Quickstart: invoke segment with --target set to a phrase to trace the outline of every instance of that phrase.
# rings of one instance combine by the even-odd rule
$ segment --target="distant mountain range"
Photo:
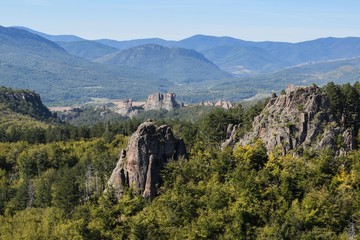
[[[340,38],[333,38],[331,37],[296,43],[278,42],[273,42],[269,41],[261,42],[246,41],[230,37],[220,37],[201,35],[197,35],[178,41],[171,41],[158,38],[140,39],[121,41],[106,39],[92,41],[120,50],[126,49],[148,44],[154,44],[167,47],[171,47],[191,49],[203,54],[206,58],[225,70],[235,73],[268,73],[305,63],[356,57],[360,56],[360,38],[356,37]],[[85,40],[79,37],[71,35],[51,35],[40,33],[40,35],[52,41],[59,42],[73,42]],[[84,48],[88,52],[97,51],[97,48],[90,45],[87,47],[80,45],[87,45],[86,41],[77,44],[79,48]],[[35,33],[39,33],[33,30],[30,30]]]
[[[193,50],[181,48],[168,48],[163,46],[152,44],[147,44],[127,49],[110,54],[96,60],[96,62],[104,63],[119,66],[130,66],[135,68],[139,68],[154,75],[173,82],[177,84],[185,83],[198,82],[208,80],[232,78],[232,75],[224,71],[207,59],[201,54]]]
[[[74,35],[52,35],[36,31],[26,27],[20,26],[16,26],[13,28],[16,28],[27,31],[31,33],[33,33],[49,40],[55,42],[69,42],[82,41],[86,39],[84,39]]]
[[[67,103],[85,101],[92,97],[126,98],[143,99],[152,92],[160,92],[175,91],[181,101],[192,102],[203,100],[216,100],[220,99],[235,100],[251,97],[258,93],[280,90],[290,83],[303,84],[315,83],[322,84],[329,80],[339,82],[359,80],[360,66],[359,62],[360,50],[360,38],[326,38],[297,43],[275,42],[252,42],[229,37],[220,37],[197,35],[178,41],[170,41],[158,38],[121,41],[106,39],[90,41],[74,35],[51,35],[39,32],[23,27],[10,28],[0,27],[0,85],[16,88],[27,88],[35,90],[43,96],[43,102],[56,104],[63,102]]]
[[[90,97],[128,97],[141,98],[146,97],[149,92],[160,91],[172,85],[172,83],[158,79],[140,70],[124,66],[118,67],[90,62],[84,59],[72,55],[67,52],[57,44],[37,35],[21,29],[0,27],[0,85],[15,88],[26,88],[35,90],[43,96],[44,102],[48,103],[66,101],[88,101]],[[148,93],[142,93],[139,89],[147,89]]]
[[[147,44],[156,44],[168,47],[177,47],[191,49],[200,52],[207,58],[222,68],[229,71],[234,70],[234,73],[242,73],[238,70],[243,69],[243,73],[256,72],[271,72],[304,63],[356,57],[360,56],[360,38],[351,37],[345,38],[325,38],[297,43],[275,42],[258,42],[246,41],[229,37],[219,37],[200,35],[196,35],[179,41],[168,41],[161,39],[146,39],[126,41],[102,40],[98,40],[100,43],[121,49]]]
[[[120,50],[116,48],[93,41],[85,40],[80,40],[82,41],[64,42],[56,42],[57,44],[66,50],[66,51],[72,55],[89,60],[94,60],[115,52]]]

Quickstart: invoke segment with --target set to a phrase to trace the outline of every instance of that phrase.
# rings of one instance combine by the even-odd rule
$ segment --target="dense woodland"
[[[156,199],[148,200],[136,195],[130,189],[118,201],[111,189],[104,192],[107,181],[118,159],[120,150],[126,146],[128,138],[142,121],[138,119],[101,122],[93,125],[77,126],[61,123],[49,117],[47,121],[39,121],[30,116],[21,116],[20,122],[32,121],[28,128],[18,128],[18,123],[1,120],[0,129],[0,239],[360,239],[360,151],[356,150],[345,156],[336,157],[330,149],[319,152],[305,151],[302,156],[283,155],[276,151],[268,155],[262,143],[220,150],[220,144],[225,139],[227,124],[240,124],[239,137],[250,129],[253,119],[265,107],[266,100],[245,109],[241,106],[228,110],[217,108],[203,114],[193,121],[187,121],[175,116],[171,118],[165,113],[153,116],[159,125],[165,123],[171,126],[176,136],[184,139],[188,150],[189,158],[169,162],[162,174],[164,182]],[[360,122],[360,83],[340,85],[330,83],[323,87],[323,92],[329,97],[331,109],[339,123],[358,130]],[[3,105],[2,118],[12,110],[13,117],[20,112]]]

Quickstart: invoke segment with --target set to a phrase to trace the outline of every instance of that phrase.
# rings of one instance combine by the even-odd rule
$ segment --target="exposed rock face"
[[[9,88],[4,87],[0,87],[0,102],[5,106],[13,111],[28,115],[38,119],[44,119],[51,118],[52,115],[48,108],[43,104],[40,96],[34,92],[27,90],[13,90]]]
[[[355,148],[353,130],[341,128],[339,124],[334,121],[332,113],[330,111],[330,105],[326,96],[321,93],[321,89],[315,86],[307,87],[301,87],[290,86],[286,90],[284,95],[278,97],[274,94],[260,115],[254,118],[252,131],[244,136],[239,143],[243,145],[251,143],[254,139],[258,138],[263,141],[268,152],[279,148],[284,154],[293,149],[294,154],[301,153],[304,148],[309,148],[315,150],[326,148],[330,148],[335,150],[337,154],[341,154]]]
[[[236,133],[239,127],[239,125],[229,124],[227,129],[227,133],[225,142],[223,142],[221,147],[223,148],[226,147],[233,147],[236,143],[237,138],[236,137]]]
[[[205,106],[212,106],[221,107],[225,109],[235,108],[234,107],[234,106],[231,102],[227,101],[220,100],[215,103],[210,101],[201,102],[200,105]]]
[[[169,111],[180,107],[180,104],[177,103],[175,99],[176,95],[175,93],[166,93],[165,95],[160,93],[155,93],[150,95],[149,95],[147,100],[144,106],[144,110],[156,110],[165,109]]]
[[[215,106],[224,108],[225,109],[229,109],[234,107],[231,102],[219,100],[219,101],[215,103]]]
[[[118,113],[124,116],[128,116],[128,117],[132,118],[137,115],[138,115],[139,111],[136,107],[133,106],[133,100],[131,99],[127,99],[122,102],[122,107],[118,109]]]
[[[185,156],[186,152],[184,142],[175,138],[170,128],[165,125],[157,127],[154,121],[148,120],[139,126],[136,132],[130,137],[127,148],[121,152],[120,158],[107,184],[114,189],[118,197],[121,197],[124,189],[130,187],[140,194],[147,198],[154,198],[157,194],[157,185],[161,183],[160,171],[162,170],[168,161],[179,158],[181,156]]]

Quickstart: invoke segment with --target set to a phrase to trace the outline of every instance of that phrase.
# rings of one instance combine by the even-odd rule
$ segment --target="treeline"
[[[360,119],[360,84],[358,81],[352,85],[348,83],[341,85],[335,84],[331,82],[321,88],[329,99],[330,103],[330,107],[333,113],[336,120],[341,124],[346,127],[351,127],[359,129]]]
[[[252,121],[255,116],[259,114],[266,104],[268,100],[264,100],[257,103],[245,110],[239,103],[235,108],[227,110],[222,108],[192,107],[188,109],[177,111],[150,111],[143,114],[137,118],[116,120],[111,119],[107,121],[94,122],[88,125],[54,124],[48,124],[46,127],[42,126],[28,126],[25,128],[18,125],[0,124],[0,142],[13,142],[24,141],[33,144],[43,144],[61,141],[67,141],[105,137],[107,141],[111,141],[115,135],[120,134],[127,136],[132,134],[143,121],[150,118],[155,120],[160,124],[167,124],[172,127],[174,131],[179,137],[183,138],[190,148],[195,141],[203,141],[209,144],[220,145],[226,136],[226,132],[228,124],[241,124],[241,131],[245,132],[251,128]]]
[[[43,144],[60,141],[68,141],[101,137],[105,137],[110,141],[115,135],[119,134],[128,135],[134,132],[140,123],[140,121],[135,119],[133,120],[129,120],[118,122],[110,122],[100,123],[89,126],[75,126],[67,124],[62,124],[50,125],[47,127],[29,127],[25,129],[15,126],[0,126],[0,142],[13,142],[24,141],[33,144]]]

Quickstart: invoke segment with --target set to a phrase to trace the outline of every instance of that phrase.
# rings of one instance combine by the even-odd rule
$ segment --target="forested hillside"
[[[150,73],[159,78],[164,79],[179,84],[194,82],[199,82],[209,80],[232,78],[232,75],[224,71],[207,59],[201,54],[193,50],[180,48],[169,48],[153,44],[149,44],[116,52],[102,57],[95,61],[98,62],[118,66],[128,66],[140,69],[146,72]]]
[[[339,156],[332,149],[306,150],[301,154],[283,154],[278,148],[268,153],[263,143],[255,140],[251,145],[237,145],[233,148],[220,148],[221,143],[227,138],[227,125],[232,124],[240,126],[237,133],[239,138],[252,129],[254,117],[265,111],[266,101],[245,109],[241,105],[229,110],[217,108],[193,122],[173,119],[156,119],[158,125],[167,124],[178,138],[183,138],[189,157],[168,162],[161,174],[162,183],[158,184],[158,195],[150,200],[136,194],[137,189],[126,189],[118,200],[111,188],[107,188],[107,182],[120,154],[120,150],[126,147],[128,138],[139,127],[140,121],[135,119],[77,127],[64,124],[44,128],[45,138],[44,142],[32,142],[25,139],[11,140],[2,135],[0,146],[0,239],[7,239],[355,239],[359,238],[360,210],[360,151],[355,149]],[[359,84],[338,85],[331,83],[320,90],[329,102],[329,117],[337,123],[359,130],[359,114],[358,103],[360,91]],[[356,147],[360,139],[356,138]]]
[[[15,28],[7,28],[0,26],[0,49],[1,53],[0,58],[0,84],[7,87],[18,88],[26,88],[35,90],[42,95],[44,101],[48,103],[71,102],[82,102],[87,101],[92,97],[110,97],[114,98],[121,97],[144,98],[150,93],[171,85],[173,85],[166,81],[158,79],[143,72],[138,69],[122,66],[114,67],[93,63],[75,56],[69,54],[57,44],[39,36],[26,31]],[[139,92],[138,88],[147,89],[143,92]],[[139,84],[134,87],[134,80]]]

